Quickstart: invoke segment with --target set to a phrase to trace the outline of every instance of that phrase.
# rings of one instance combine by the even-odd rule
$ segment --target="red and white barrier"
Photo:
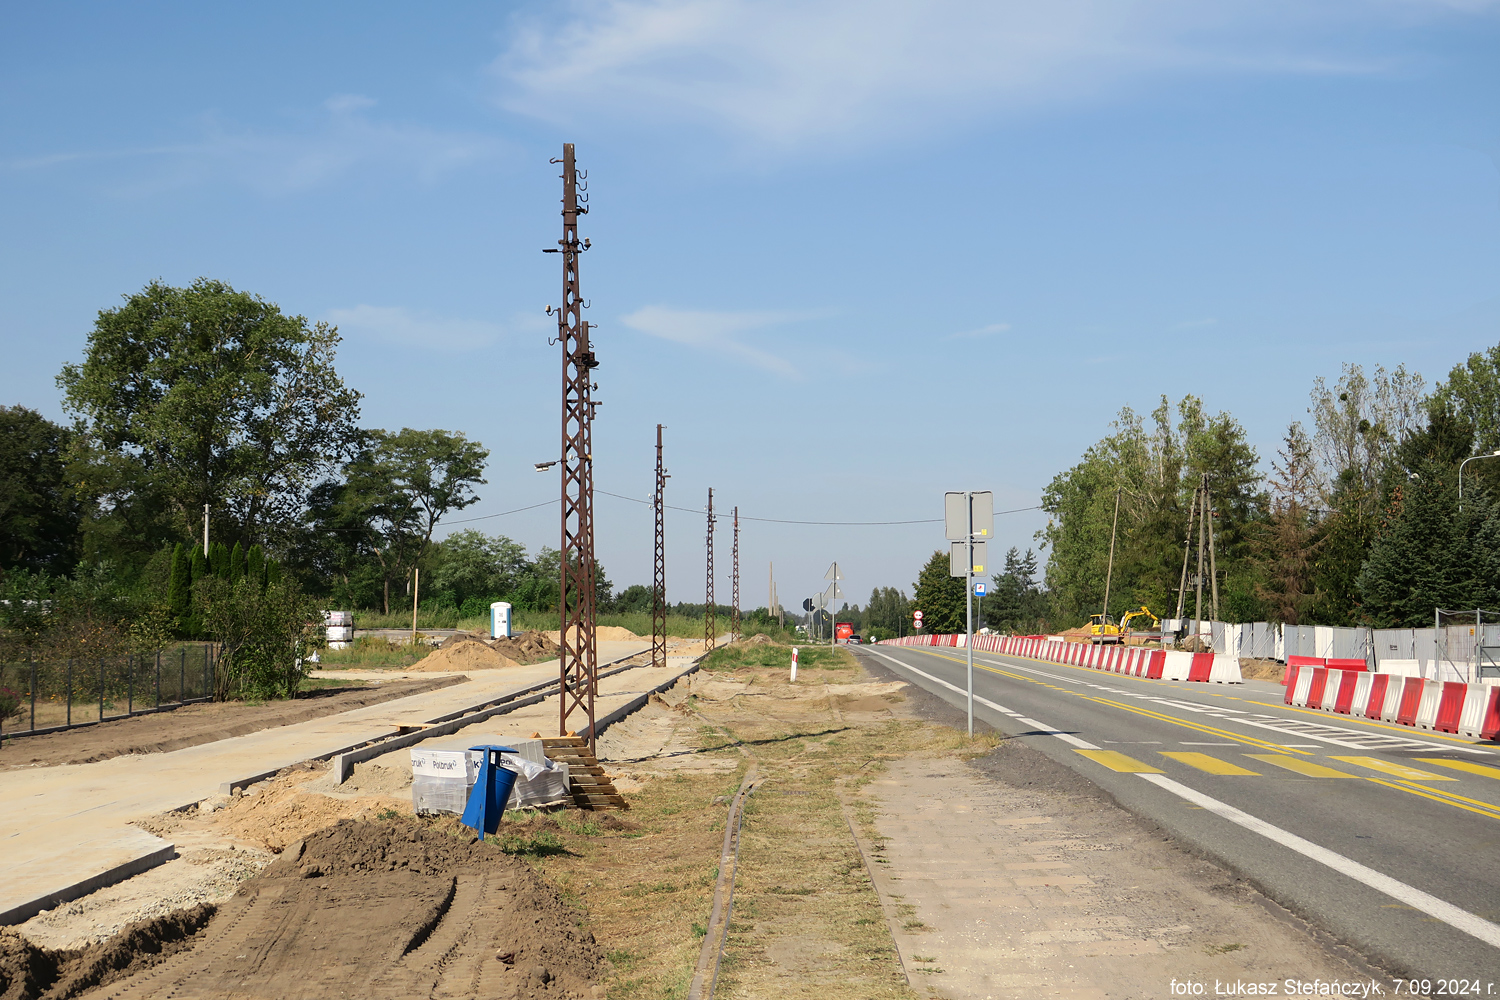
[[[1288,662],[1285,704],[1395,723],[1423,729],[1482,739],[1500,739],[1500,685],[1447,682],[1394,674],[1368,673],[1363,666],[1343,669],[1300,662]],[[1290,660],[1305,661],[1300,656]]]
[[[1057,637],[977,635],[973,637],[973,648],[1048,662],[1089,667],[1098,670],[1151,679],[1233,684],[1242,682],[1238,657],[1209,653],[1193,653],[1128,646],[1066,642]],[[882,640],[882,644],[913,646],[963,646],[966,638],[961,635],[924,635]]]

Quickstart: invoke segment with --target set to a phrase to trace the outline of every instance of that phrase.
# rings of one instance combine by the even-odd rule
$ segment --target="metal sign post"
[[[985,572],[987,540],[993,534],[993,493],[966,491],[945,493],[945,533],[950,542],[950,575],[965,578],[966,618],[967,728],[969,737],[973,738],[973,620],[974,576]]]

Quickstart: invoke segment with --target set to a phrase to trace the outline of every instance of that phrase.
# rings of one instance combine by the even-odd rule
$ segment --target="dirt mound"
[[[617,626],[596,626],[595,633],[596,641],[634,641],[643,638],[623,627]],[[554,643],[561,643],[561,630],[553,630],[545,633]]]
[[[478,633],[463,631],[457,631],[437,645],[439,649],[451,647],[463,642],[479,642],[488,644],[490,640],[488,636]]]
[[[495,651],[518,662],[535,662],[558,657],[559,645],[554,636],[559,633],[548,633],[537,631],[527,631],[518,636],[493,640],[491,647]]]
[[[50,982],[61,986],[63,976],[98,968],[116,979],[114,992],[150,1000],[187,996],[282,998],[455,996],[537,998],[588,998],[603,967],[603,954],[591,935],[578,929],[578,914],[568,908],[526,863],[450,821],[344,821],[311,833],[238,889],[198,934],[178,933],[184,945],[175,955],[162,947],[151,964],[121,967],[112,955],[143,947],[122,935],[62,963]],[[11,947],[0,937],[0,959],[26,979],[38,956]],[[5,986],[0,1000],[71,996],[81,991],[21,992]],[[186,928],[201,918],[174,914]]]
[[[32,1000],[36,998],[70,998],[155,967],[172,956],[192,948],[196,935],[207,925],[217,909],[209,903],[150,920],[133,923],[108,940],[84,949],[55,951],[35,947],[20,934],[8,929],[0,931],[0,1000]]]
[[[732,647],[736,648],[765,645],[782,645],[763,634],[758,633],[747,638],[731,643]]]
[[[465,640],[450,645],[446,643],[407,669],[413,672],[450,672],[497,669],[518,666],[516,661],[491,648],[482,641]]]

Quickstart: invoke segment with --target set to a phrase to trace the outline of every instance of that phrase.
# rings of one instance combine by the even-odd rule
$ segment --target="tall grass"
[[[417,623],[419,629],[458,629],[487,632],[490,626],[489,617],[461,618],[456,610],[449,609],[429,612],[419,611]],[[411,615],[409,611],[384,615],[376,611],[356,611],[353,615],[357,629],[411,629]],[[650,637],[652,629],[652,618],[649,612],[602,614],[597,616],[596,623],[602,627],[623,627],[637,635]],[[517,611],[512,611],[512,626],[515,631],[557,631],[560,626],[558,613],[551,611]],[[700,638],[704,635],[705,618],[668,614],[666,618],[666,634],[673,637]],[[791,633],[769,626],[746,622],[742,630],[746,635],[765,634],[779,641],[791,641]],[[729,624],[729,617],[721,615],[717,618],[719,635],[726,634]]]
[[[366,637],[357,640],[346,649],[328,649],[320,652],[320,667],[327,669],[372,668],[403,668],[411,666],[436,648],[425,643],[391,643],[380,637]]]

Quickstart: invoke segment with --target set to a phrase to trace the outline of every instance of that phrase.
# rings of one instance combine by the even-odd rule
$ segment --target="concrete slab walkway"
[[[880,844],[861,841],[909,978],[921,997],[960,1000],[1059,997],[1091,999],[1166,997],[1172,981],[1279,983],[1288,978],[1358,981],[1364,973],[1331,956],[1281,909],[1210,863],[1192,857],[1149,833],[1114,804],[1036,783],[1017,788],[975,766],[948,759],[900,760],[863,790],[874,811]]]
[[[143,871],[171,857],[171,844],[129,825],[131,821],[198,802],[217,793],[223,783],[271,771],[395,733],[402,724],[427,723],[439,717],[489,702],[557,676],[557,660],[512,669],[472,672],[465,683],[331,716],[165,753],[123,756],[90,764],[43,767],[0,773],[0,924],[18,922],[47,907]],[[650,649],[648,642],[599,642],[600,663]],[[633,690],[642,681],[633,670],[601,682],[601,692]],[[610,709],[601,699],[597,715]],[[622,705],[630,696],[616,697]]]

